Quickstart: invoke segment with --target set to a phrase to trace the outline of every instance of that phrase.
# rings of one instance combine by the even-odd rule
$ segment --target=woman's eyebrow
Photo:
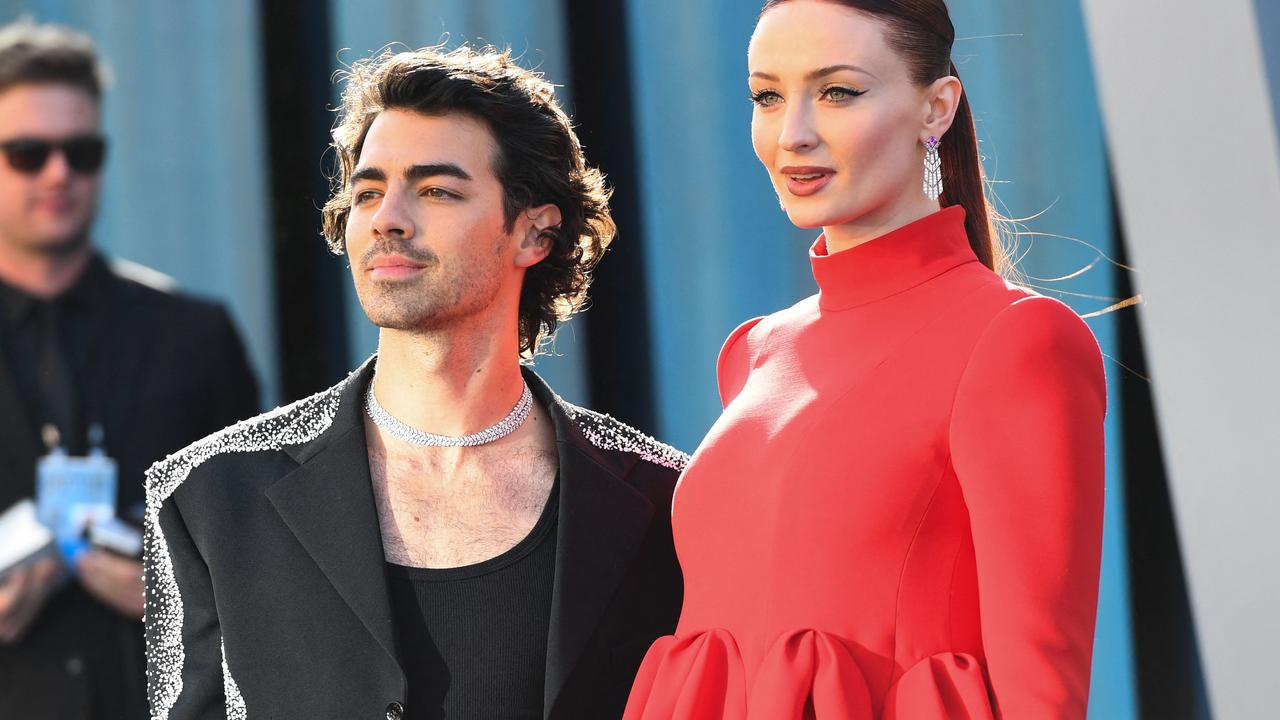
[[[848,64],[837,64],[819,68],[810,72],[805,75],[805,80],[814,80],[834,73],[843,70],[849,70],[862,73],[874,78],[876,77],[874,74],[859,66]],[[750,77],[757,78],[773,82],[779,81],[778,76],[763,72],[757,71],[751,73]]]
[[[807,80],[813,80],[844,70],[848,70],[858,72],[875,78],[874,74],[857,65],[847,64],[837,64],[820,68],[810,72],[805,75]]]

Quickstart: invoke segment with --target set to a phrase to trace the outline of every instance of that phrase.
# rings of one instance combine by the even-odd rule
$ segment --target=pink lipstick
[[[780,174],[784,177],[788,189],[791,194],[801,197],[810,196],[820,191],[829,183],[836,171],[832,168],[820,166],[787,166],[780,169]]]

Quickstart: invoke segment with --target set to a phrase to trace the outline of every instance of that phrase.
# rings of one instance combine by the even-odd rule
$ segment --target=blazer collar
[[[543,712],[549,717],[648,531],[655,508],[649,500],[625,480],[638,460],[635,454],[596,446],[585,435],[577,419],[583,411],[562,400],[535,372],[525,367],[522,372],[536,400],[549,411],[555,430],[560,477],[556,567],[553,582]],[[300,466],[268,489],[267,496],[309,554],[391,659],[397,658],[389,595],[384,570],[385,559],[369,472],[363,418],[363,395],[373,375],[376,358],[371,358],[331,391],[339,395],[337,410],[329,427],[311,441],[286,449]]]

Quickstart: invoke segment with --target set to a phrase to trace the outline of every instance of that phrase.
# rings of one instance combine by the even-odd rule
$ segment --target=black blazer
[[[146,552],[148,687],[154,718],[221,718],[336,720],[398,718],[405,712],[406,682],[398,657],[384,568],[384,555],[368,467],[362,402],[376,360],[372,359],[336,387],[221,432],[154,466],[149,472]],[[599,719],[620,717],[637,667],[651,642],[674,629],[681,604],[682,580],[674,554],[669,511],[675,482],[688,457],[611,418],[564,402],[530,370],[525,379],[554,421],[559,459],[559,519],[544,701],[545,718]]]
[[[76,287],[88,295],[95,330],[88,340],[93,361],[80,389],[105,429],[105,449],[118,463],[118,510],[124,518],[143,503],[144,472],[153,462],[212,432],[258,412],[258,391],[241,343],[224,309],[217,304],[172,292],[161,275],[132,264],[110,265],[95,255]],[[73,583],[52,598],[20,645],[0,648],[0,718],[93,718],[103,720],[144,717],[146,706],[141,624],[120,616]],[[27,413],[0,352],[0,510],[34,493],[35,464],[43,450],[35,421]]]

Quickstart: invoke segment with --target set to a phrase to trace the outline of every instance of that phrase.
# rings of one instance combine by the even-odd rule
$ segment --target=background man
[[[239,340],[225,312],[218,305],[181,296],[163,288],[166,278],[137,265],[109,264],[92,246],[88,232],[96,210],[106,146],[101,127],[102,74],[90,39],[59,27],[20,21],[0,29],[0,511],[35,493],[36,458],[46,452],[41,429],[53,425],[68,453],[84,453],[90,426],[101,427],[104,451],[118,463],[117,514],[124,519],[141,515],[143,470],[151,463],[197,438],[257,411],[257,389]],[[141,562],[94,550],[77,557],[71,574],[62,562],[47,558],[0,577],[0,718],[134,718],[145,716]]]
[[[682,585],[672,543],[668,508],[684,455],[613,419],[569,404],[520,362],[584,301],[591,270],[614,233],[601,173],[587,166],[569,120],[555,101],[551,84],[515,64],[507,54],[463,48],[446,54],[428,49],[358,62],[348,80],[335,143],[341,165],[335,193],[325,209],[326,235],[335,251],[346,253],[363,310],[380,329],[379,353],[336,387],[191,446],[148,471],[148,647],[153,713],[160,718],[249,717],[620,718],[635,670],[651,642],[675,627]]]

